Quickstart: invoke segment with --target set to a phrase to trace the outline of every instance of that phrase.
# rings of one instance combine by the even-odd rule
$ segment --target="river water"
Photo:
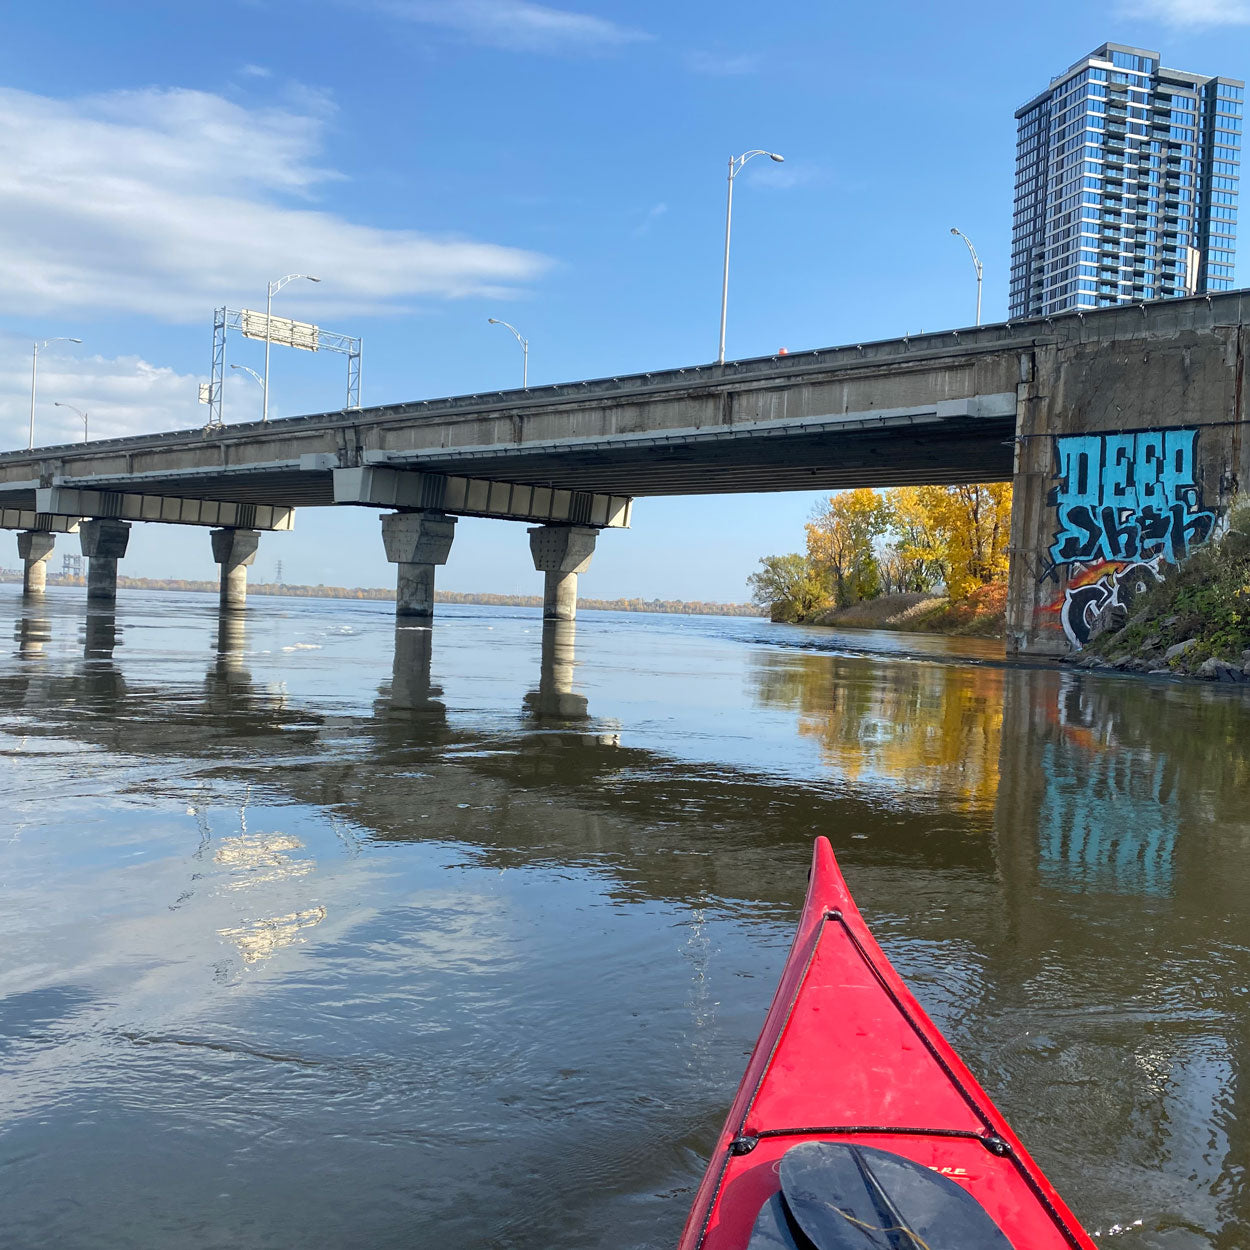
[[[993,643],[773,626],[759,620],[583,613],[575,632],[546,630],[532,609],[443,608],[433,630],[395,629],[388,603],[252,598],[244,625],[219,622],[212,597],[123,591],[116,616],[86,616],[80,590],[52,590],[40,608],[23,610],[17,586],[0,586],[0,1241],[13,1248],[671,1247],[773,991],[802,899],[813,836],[828,834],[875,935],[1081,1218],[1110,1245],[1188,1250],[1250,1247],[1250,810],[1247,799],[1250,704],[1240,690],[1005,664]]]

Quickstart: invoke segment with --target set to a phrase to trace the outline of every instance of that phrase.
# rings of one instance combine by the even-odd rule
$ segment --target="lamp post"
[[[773,162],[784,162],[784,156],[764,150],[753,150],[729,159],[724,258],[718,363],[723,365],[725,357],[725,343],[729,270],[730,236],[734,179],[749,160],[759,155],[767,155]]]
[[[528,359],[528,351],[529,343],[514,326],[504,321],[492,317],[487,319],[489,324],[503,326],[514,334],[523,351],[523,389],[527,389]]]
[[[88,413],[70,404],[59,401],[54,401],[54,406],[67,408],[76,414],[83,421],[84,435],[84,442],[88,441]]]
[[[981,326],[982,306],[982,281],[983,267],[972,241],[961,231],[952,226],[950,233],[963,239],[970,253],[976,271],[977,289],[976,326]]]
[[[234,370],[240,370],[250,375],[262,389],[262,394],[268,390],[264,379],[254,370],[249,367],[233,363],[229,366]]]
[[[319,277],[302,274],[289,274],[268,283],[267,289],[263,391],[262,422],[267,422],[269,393],[268,384],[269,374],[271,311],[273,296],[293,280],[306,280],[316,283],[321,282]]]
[[[34,430],[36,389],[37,381],[37,363],[39,351],[53,343],[65,341],[81,344],[82,340],[78,338],[72,338],[62,336],[40,341],[33,341],[32,362],[31,389],[29,424],[28,451],[34,449]]]

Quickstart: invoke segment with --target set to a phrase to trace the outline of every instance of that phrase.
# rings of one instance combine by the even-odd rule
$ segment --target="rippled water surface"
[[[1176,1250],[1250,1247],[1250,800],[1247,785],[1250,703],[1241,691],[1006,665],[992,644],[771,626],[763,621],[584,613],[575,630],[545,630],[534,611],[445,607],[432,630],[396,629],[387,603],[253,598],[244,622],[220,622],[210,596],[124,592],[116,616],[87,616],[79,590],[53,590],[37,609],[0,586],[0,1006],[0,1206],[6,1247],[113,1247],[671,1247],[767,1006],[802,899],[812,836],[828,833],[875,934],[1079,1215],[1111,1245]]]

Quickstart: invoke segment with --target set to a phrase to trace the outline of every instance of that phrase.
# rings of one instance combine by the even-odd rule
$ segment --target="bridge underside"
[[[859,432],[797,434],[789,431],[783,436],[658,439],[615,447],[610,443],[562,452],[557,465],[549,451],[518,448],[463,449],[451,454],[387,455],[387,467],[419,469],[426,472],[469,472],[476,476],[532,484],[546,484],[636,497],[831,489],[855,487],[1009,481],[1012,477],[1015,416],[1000,418],[979,418]]]
[[[975,417],[843,432],[816,431],[743,434],[735,431],[701,431],[695,437],[616,440],[529,447],[525,445],[365,453],[365,464],[432,473],[458,474],[522,484],[636,497],[834,489],[1011,480],[1015,417]],[[292,507],[330,506],[335,503],[331,465],[312,467],[295,462],[223,469],[183,469],[169,473],[65,475],[61,482],[101,491],[110,490]],[[34,484],[28,489],[5,489],[2,502],[10,508],[35,509]]]

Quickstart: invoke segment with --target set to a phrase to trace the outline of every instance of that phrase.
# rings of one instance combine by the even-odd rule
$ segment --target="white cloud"
[[[648,34],[599,17],[533,3],[528,0],[377,0],[373,7],[406,20],[453,29],[480,43],[511,50],[550,52],[583,51],[615,47],[649,38]]]
[[[648,233],[653,225],[668,212],[668,205],[664,202],[656,202],[644,215],[639,224],[635,226],[631,232],[636,237],[640,237]]]
[[[198,404],[198,379],[151,363],[137,356],[112,357],[88,354],[70,344],[53,344],[39,353],[35,440],[41,446],[82,441],[83,421],[69,408],[54,406],[57,400],[87,412],[91,439],[203,426],[209,410]],[[30,412],[31,342],[6,334],[0,338],[0,450],[27,446]]]
[[[749,53],[729,54],[712,53],[703,51],[693,51],[686,56],[686,65],[692,72],[714,76],[741,76],[757,73],[760,67],[760,58],[758,54]]]
[[[762,158],[756,158],[744,172],[747,181],[757,188],[777,190],[788,190],[822,181],[826,178],[826,171],[821,165],[788,159],[781,165]]]
[[[324,96],[305,92],[295,107],[250,109],[212,94],[178,89],[119,92],[67,102],[0,88],[0,287],[3,313],[30,316],[101,310],[146,313],[170,321],[203,320],[213,306],[245,300],[281,272],[313,272],[324,280],[313,297],[304,291],[286,304],[294,315],[395,313],[414,297],[505,296],[547,269],[549,260],[533,252],[465,239],[361,225],[313,206],[316,193],[342,176],[317,164],[330,105]]]
[[[1193,28],[1250,24],[1250,0],[1120,0],[1119,15],[1160,22],[1168,26]]]

